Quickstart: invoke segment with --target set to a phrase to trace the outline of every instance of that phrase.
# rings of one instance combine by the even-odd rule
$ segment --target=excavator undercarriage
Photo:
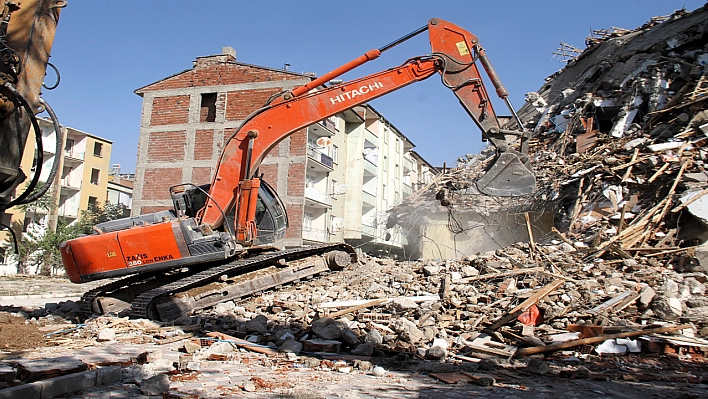
[[[258,248],[257,253],[244,254],[241,259],[236,259],[220,265],[200,265],[178,270],[133,275],[85,292],[79,303],[82,314],[87,317],[94,313],[99,314],[126,312],[131,317],[168,321],[223,302],[238,299],[279,286],[310,278],[322,273],[341,270],[357,260],[355,250],[347,244],[325,244],[325,245],[279,250],[272,248]]]

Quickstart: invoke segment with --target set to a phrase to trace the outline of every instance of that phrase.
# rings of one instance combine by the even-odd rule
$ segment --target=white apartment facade
[[[351,109],[309,127],[303,222],[303,244],[312,244],[327,242],[348,242],[359,250],[379,255],[402,254],[407,239],[398,226],[386,227],[389,210],[413,192],[413,185],[425,180],[432,180],[434,169],[417,154],[410,154],[414,144],[371,106],[366,105]]]

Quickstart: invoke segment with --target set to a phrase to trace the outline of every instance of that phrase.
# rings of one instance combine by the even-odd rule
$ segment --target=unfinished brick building
[[[262,106],[271,95],[308,83],[310,76],[237,62],[233,49],[226,47],[223,54],[197,58],[192,68],[143,87],[135,91],[143,100],[140,134],[136,169],[137,181],[134,192],[133,215],[173,208],[169,193],[169,186],[185,182],[205,184],[211,181],[223,144],[248,115]],[[260,171],[281,197],[287,208],[290,224],[284,245],[297,245],[301,243],[307,149],[307,134],[304,128],[283,141],[266,158],[260,167]]]

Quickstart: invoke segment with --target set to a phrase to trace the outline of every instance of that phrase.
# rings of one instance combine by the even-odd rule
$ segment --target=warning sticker
[[[465,55],[469,55],[470,53],[469,49],[465,42],[463,41],[459,42],[457,42],[456,45],[460,54],[460,55],[464,56]]]

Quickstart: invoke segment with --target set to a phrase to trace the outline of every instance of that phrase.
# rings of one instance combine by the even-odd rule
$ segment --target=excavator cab
[[[275,243],[284,237],[288,226],[288,220],[284,205],[274,189],[267,183],[261,179],[256,207],[255,220],[258,232],[253,245],[266,245]],[[188,183],[170,187],[170,192],[176,214],[179,217],[183,216],[195,218],[206,203],[210,188],[209,184],[198,186]],[[235,206],[226,214],[225,223],[229,226],[234,226]]]
[[[286,230],[289,225],[284,205],[272,187],[262,180],[259,188],[258,199],[255,219],[258,233],[254,241],[254,245],[262,245],[274,243],[284,238]]]

